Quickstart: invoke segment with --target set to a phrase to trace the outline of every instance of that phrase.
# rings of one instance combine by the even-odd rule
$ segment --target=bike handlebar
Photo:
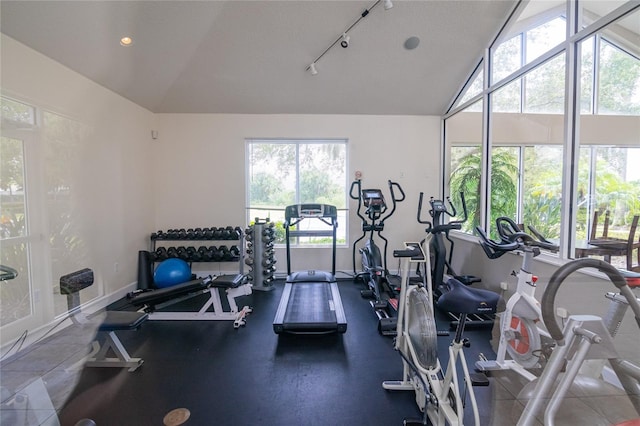
[[[475,228],[481,238],[481,245],[489,258],[494,259],[500,256],[506,252],[521,249],[525,246],[541,248],[552,251],[558,251],[559,246],[546,239],[534,228],[530,226],[529,228],[536,237],[536,238],[521,230],[513,220],[507,217],[499,217],[496,221],[497,228],[501,241],[499,242],[489,239],[486,234],[479,226]],[[496,255],[497,252],[503,252],[499,255]]]
[[[15,269],[11,267],[3,265],[0,265],[0,281],[5,281],[15,279],[18,275],[18,271]]]
[[[562,347],[565,343],[562,329],[555,316],[555,299],[560,286],[569,275],[578,270],[585,268],[594,268],[604,273],[626,299],[634,314],[638,327],[640,327],[640,305],[634,294],[630,289],[625,278],[622,275],[615,267],[599,259],[587,258],[582,258],[567,263],[558,268],[551,277],[541,299],[541,310],[544,323],[552,338]]]

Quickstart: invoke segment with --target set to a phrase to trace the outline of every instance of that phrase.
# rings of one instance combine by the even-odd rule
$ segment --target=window
[[[31,244],[29,224],[27,215],[29,202],[27,198],[25,148],[31,137],[30,129],[35,123],[35,110],[32,106],[2,97],[0,103],[2,114],[2,134],[0,141],[0,240],[2,247],[0,254],[0,263],[18,271],[18,277],[0,286],[0,323],[4,327],[29,319],[34,311],[33,303],[34,293],[31,282],[30,265]]]
[[[346,169],[347,165],[346,140],[266,140],[250,139],[246,145],[247,183],[247,220],[250,224],[256,218],[270,218],[276,225],[277,234],[275,243],[284,244],[284,210],[287,205],[303,203],[317,203],[334,205],[338,210],[337,244],[346,245],[347,225],[347,192]],[[328,244],[330,239],[305,237],[297,239],[293,244],[306,245],[319,245]],[[316,221],[303,221],[300,226],[317,226]]]
[[[560,258],[573,258],[573,248],[588,237],[591,218],[595,210],[611,212],[610,233],[623,238],[627,235],[632,217],[640,213],[640,177],[633,165],[640,161],[640,51],[637,44],[637,25],[640,9],[627,2],[612,3],[579,1],[579,8],[567,7],[568,1],[524,2],[515,19],[481,61],[488,61],[491,79],[481,93],[486,103],[475,103],[473,108],[463,102],[455,103],[444,120],[445,163],[448,167],[449,182],[444,192],[455,193],[463,187],[468,191],[478,191],[478,200],[486,199],[486,206],[478,206],[473,216],[482,226],[491,229],[497,216],[504,215],[536,228],[549,238],[559,240],[561,245]],[[577,13],[583,19],[581,28],[567,41],[566,14]],[[475,138],[451,138],[452,134],[469,134],[472,127],[477,136],[483,128],[482,141]],[[460,118],[477,110],[474,122]],[[575,73],[567,73],[567,64],[578,63]],[[485,150],[490,158],[484,163],[480,158]],[[474,228],[464,227],[463,232],[472,232]],[[464,91],[460,98],[471,99]],[[477,66],[470,76],[477,76]],[[576,49],[567,49],[574,42]],[[481,192],[486,185],[486,196]]]

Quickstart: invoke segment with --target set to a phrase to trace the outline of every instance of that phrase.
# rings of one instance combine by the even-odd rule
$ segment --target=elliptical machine
[[[451,265],[455,243],[448,234],[452,230],[461,230],[462,226],[468,219],[468,213],[464,193],[460,192],[462,212],[462,218],[445,222],[446,218],[455,218],[458,212],[450,197],[446,197],[447,206],[443,200],[430,197],[429,203],[430,207],[429,213],[431,221],[422,219],[422,212],[424,193],[420,192],[417,218],[419,223],[430,225],[425,231],[432,236],[430,240],[430,273],[433,285],[433,291],[436,298],[449,291],[448,277],[452,277],[467,286],[481,281],[479,277],[468,275],[460,275],[455,272]],[[472,313],[465,318],[468,326],[492,325],[495,318],[493,314]],[[451,320],[451,328],[455,330],[460,320],[460,315],[452,312],[446,312]],[[449,249],[447,255],[447,246],[445,239],[449,242]]]
[[[395,336],[396,330],[395,312],[397,312],[397,302],[395,285],[391,284],[387,266],[387,251],[388,241],[381,233],[384,229],[385,220],[392,216],[396,209],[397,204],[405,199],[405,194],[401,187],[398,183],[387,180],[392,203],[391,209],[389,211],[381,189],[362,189],[361,180],[357,179],[351,184],[350,197],[358,202],[357,216],[362,220],[363,235],[354,242],[352,253],[353,266],[355,279],[361,278],[368,287],[360,292],[363,297],[373,299],[370,302],[378,318],[378,329],[384,335]],[[361,273],[356,272],[356,249],[361,253]],[[374,240],[374,232],[384,242],[383,255]],[[363,247],[357,249],[358,243],[369,235]],[[365,217],[361,210],[365,208]]]

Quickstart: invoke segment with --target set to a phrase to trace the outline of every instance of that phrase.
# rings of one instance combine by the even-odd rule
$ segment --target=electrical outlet
[[[504,282],[500,282],[500,288],[503,290],[507,290],[508,288],[508,282],[506,282],[502,281]]]
[[[558,307],[556,311],[557,315],[561,318],[565,319],[568,318],[569,314],[567,309],[560,307]]]

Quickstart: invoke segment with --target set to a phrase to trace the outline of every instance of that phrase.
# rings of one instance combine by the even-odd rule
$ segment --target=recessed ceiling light
[[[120,44],[123,46],[130,46],[133,42],[132,38],[125,36],[120,39]]]
[[[419,37],[413,36],[407,39],[404,44],[405,49],[409,50],[413,50],[414,49],[419,45],[420,41]]]

